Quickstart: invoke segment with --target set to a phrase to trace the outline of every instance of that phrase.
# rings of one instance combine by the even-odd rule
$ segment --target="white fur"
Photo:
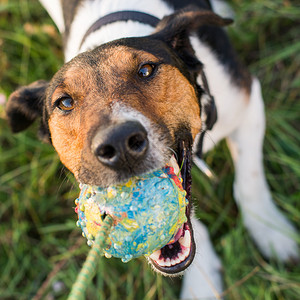
[[[191,42],[198,58],[204,65],[204,71],[206,75],[211,94],[214,96],[217,109],[217,113],[218,119],[212,130],[208,132],[204,139],[204,145],[203,150],[205,152],[213,148],[216,143],[231,133],[239,125],[243,118],[243,115],[247,106],[247,96],[245,92],[232,83],[232,81],[226,69],[218,60],[216,56],[209,47],[202,43],[195,37],[191,37]],[[198,83],[201,84],[201,77],[199,74]]]
[[[174,11],[166,4],[159,0],[132,0],[128,1],[122,0],[99,0],[97,1],[85,1],[78,10],[73,22],[68,42],[67,43],[65,53],[65,60],[68,61],[80,52],[84,51],[91,48],[97,44],[98,45],[118,38],[138,36],[144,36],[151,33],[154,29],[150,26],[131,21],[129,22],[117,22],[113,24],[109,24],[100,29],[99,31],[89,36],[80,50],[81,41],[84,35],[90,26],[98,19],[102,16],[104,16],[113,12],[125,10],[134,10],[148,13],[161,19],[165,15],[171,14]]]
[[[258,80],[253,80],[252,91],[249,100],[246,92],[233,84],[227,71],[208,46],[200,42],[196,37],[192,37],[191,42],[199,59],[203,62],[211,93],[215,98],[218,115],[218,120],[212,131],[207,135],[204,141],[204,151],[208,151],[220,140],[227,136],[236,171],[234,190],[235,198],[242,212],[245,224],[263,254],[269,257],[274,255],[283,261],[293,257],[298,257],[297,246],[292,236],[297,234],[293,227],[276,207],[272,201],[264,174],[262,159],[262,146],[265,124],[263,103]],[[160,18],[173,12],[165,3],[159,0],[127,0],[99,0],[97,1],[84,1],[83,5],[79,8],[72,25],[65,53],[66,62],[80,52],[105,42],[118,38],[134,36],[144,36],[153,32],[151,26],[141,24],[137,22],[119,22],[105,26],[100,30],[90,35],[80,50],[80,44],[85,33],[92,24],[100,17],[115,11],[126,10],[136,10],[148,13]],[[195,261],[188,269],[185,276],[181,297],[185,299],[207,298],[218,299],[223,287],[220,272],[221,264],[210,242],[207,230],[203,224],[198,221],[193,220],[197,250]],[[62,33],[65,30],[59,0],[41,0]],[[150,131],[149,121],[139,114],[125,108],[116,106],[113,113],[127,119],[138,119]],[[222,15],[226,14],[220,10],[220,0],[214,0],[213,6]],[[157,152],[163,154],[163,150],[159,148]],[[200,75],[198,80],[201,84]]]
[[[103,44],[113,40],[119,39],[125,37],[133,37],[142,36],[152,33],[154,29],[150,25],[142,24],[138,22],[134,21],[120,21],[114,23],[103,26],[101,29],[89,35],[88,37],[80,49],[80,52],[83,52],[87,50],[93,49],[98,45],[98,42],[95,45],[95,41],[101,41],[100,44]],[[127,31],[130,34],[126,34]]]
[[[40,1],[45,8],[52,19],[55,23],[57,27],[61,33],[64,33],[65,30],[65,26],[64,22],[62,9],[61,5],[60,0],[40,0]]]
[[[297,235],[296,231],[274,204],[264,175],[262,150],[265,126],[265,116],[259,81],[253,79],[252,90],[249,105],[242,121],[234,132],[229,135],[228,142],[231,151],[235,167],[235,176],[234,191],[235,199],[242,212],[245,225],[263,254],[268,257],[274,256],[283,261],[298,256],[298,252],[297,245],[294,239]]]
[[[147,118],[141,113],[131,108],[126,107],[126,105],[121,104],[117,102],[112,107],[112,114],[113,118],[119,122],[126,121],[137,121],[145,128],[147,132],[147,136],[149,143],[149,157],[155,164],[152,168],[157,169],[162,168],[165,164],[166,160],[170,159],[169,154],[170,152],[166,145],[161,140],[161,136],[157,135],[154,124]]]
[[[224,1],[222,0],[211,0],[212,10],[217,14],[223,17],[230,18],[234,19],[235,14],[231,7]]]

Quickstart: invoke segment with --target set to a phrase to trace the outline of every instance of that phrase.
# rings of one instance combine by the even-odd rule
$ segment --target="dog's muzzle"
[[[91,142],[91,152],[97,160],[104,168],[100,175],[101,177],[110,178],[110,173],[116,179],[110,180],[108,185],[118,183],[124,182],[133,176],[150,172],[161,167],[155,165],[155,161],[149,159],[153,146],[149,136],[151,136],[140,122],[132,120],[129,120],[117,123],[113,122],[105,127],[102,126],[94,132]],[[162,248],[155,251],[148,256],[148,260],[156,270],[166,275],[177,275],[186,269],[193,260],[195,253],[195,245],[193,235],[192,225],[190,221],[191,201],[191,151],[190,143],[180,140],[176,150],[176,154],[173,154],[166,163],[173,168],[176,174],[180,173],[183,188],[186,192],[186,198],[188,202],[185,213],[187,220],[175,234],[170,242]]]
[[[92,141],[92,151],[94,154],[102,164],[116,171],[121,171],[132,170],[135,166],[145,159],[149,146],[146,129],[138,122],[134,121],[127,121],[116,125],[111,125],[103,130],[97,132]]]

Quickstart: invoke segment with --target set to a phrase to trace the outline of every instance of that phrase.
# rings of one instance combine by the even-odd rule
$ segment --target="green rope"
[[[76,282],[73,284],[72,289],[68,297],[68,300],[85,300],[85,292],[87,288],[89,283],[95,275],[96,271],[97,263],[101,255],[103,249],[106,245],[106,240],[109,233],[113,224],[113,220],[111,216],[106,215],[102,225],[96,236],[94,243],[80,272],[77,277]]]

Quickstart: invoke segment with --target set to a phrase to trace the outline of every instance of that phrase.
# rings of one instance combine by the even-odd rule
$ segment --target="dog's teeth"
[[[160,260],[159,263],[159,264],[161,267],[165,267],[166,266],[166,262],[164,260]]]
[[[179,174],[180,170],[174,155],[172,155],[171,160],[170,158],[169,164],[172,168],[173,166],[174,172],[175,174]]]
[[[191,236],[189,231],[187,230],[185,230],[185,232],[184,236],[179,239],[179,241],[180,245],[185,246],[183,247],[189,248],[191,243]]]
[[[182,262],[188,257],[190,253],[191,239],[191,235],[189,231],[190,230],[185,230],[184,235],[183,237],[179,238],[178,242],[180,243],[181,247],[181,251],[176,255],[178,256],[171,259],[169,257],[165,258],[163,258],[161,254],[161,250],[158,250],[151,254],[149,257],[158,264],[162,267],[167,267],[176,266],[176,265],[181,263]],[[174,245],[169,245],[169,247],[173,246]]]
[[[167,258],[165,261],[165,265],[169,267],[171,266],[171,262],[170,258]]]
[[[171,262],[171,266],[173,266],[177,264],[176,259],[172,259]]]
[[[191,249],[187,248],[182,252],[184,253],[180,253],[178,256],[179,260],[179,263],[185,260],[188,256],[190,252],[190,250]]]
[[[182,262],[185,258],[183,254],[181,252],[178,256],[179,263]]]
[[[158,250],[156,251],[149,256],[151,259],[157,262],[158,262],[161,254],[161,250]]]
[[[179,257],[177,257],[174,262],[174,265],[179,264],[181,261]]]
[[[186,259],[188,256],[190,252],[190,249],[189,248],[185,249],[185,250],[183,254],[184,259]]]

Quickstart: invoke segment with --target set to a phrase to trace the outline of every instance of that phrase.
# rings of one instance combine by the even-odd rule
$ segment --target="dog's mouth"
[[[191,205],[191,150],[184,141],[181,141],[176,154],[177,159],[173,155],[169,163],[169,165],[174,168],[175,175],[176,174],[180,173],[183,180],[182,185],[186,192],[186,196],[189,202],[188,206],[186,208],[186,212],[187,222],[184,223],[175,234],[169,243],[160,249],[152,253],[148,258],[153,267],[160,272],[167,275],[177,275],[188,267],[194,259],[195,251],[195,246],[192,227],[190,219]]]

